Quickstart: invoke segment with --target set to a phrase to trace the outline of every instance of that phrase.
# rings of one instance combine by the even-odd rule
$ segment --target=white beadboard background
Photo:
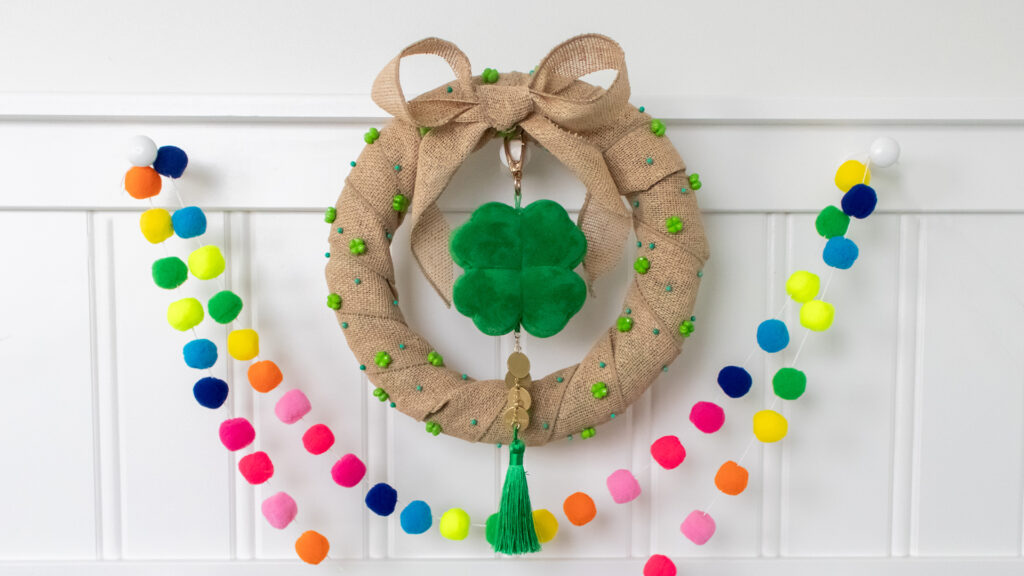
[[[1019,233],[1024,227],[1024,142],[1023,3],[1007,1],[553,2],[175,2],[2,0],[0,10],[0,359],[4,409],[0,421],[0,574],[288,574],[344,571],[353,574],[637,574],[650,553],[670,554],[685,575],[1024,574],[1024,282]],[[558,538],[532,559],[495,559],[478,525],[462,543],[443,540],[435,530],[415,538],[364,510],[366,484],[346,491],[330,481],[331,458],[306,455],[298,438],[308,423],[327,422],[339,437],[335,455],[356,451],[369,463],[368,480],[393,482],[403,503],[424,498],[436,513],[462,506],[479,525],[496,507],[506,452],[433,435],[372,397],[324,300],[325,206],[332,205],[368,126],[381,126],[383,116],[366,95],[375,74],[403,46],[428,34],[452,39],[468,53],[474,67],[528,70],[557,42],[583,30],[608,33],[626,48],[635,103],[669,122],[668,135],[706,185],[699,193],[713,250],[697,306],[697,329],[680,358],[639,403],[588,440],[562,440],[528,453],[533,505],[553,510],[562,522]],[[180,362],[185,336],[166,327],[164,309],[173,296],[153,286],[147,267],[164,249],[144,242],[136,227],[142,204],[119,191],[125,141],[138,132],[184,148],[193,159],[179,187],[186,201],[209,209],[208,241],[222,245],[230,263],[223,280],[247,302],[239,324],[259,329],[262,349],[314,403],[313,414],[291,428],[273,418],[273,399],[250,391],[241,363],[222,361],[213,371],[234,385],[225,411],[199,409],[189,390],[197,375]],[[751,450],[749,490],[713,504],[719,532],[707,546],[695,547],[678,532],[685,514],[712,501],[714,471],[746,447],[751,414],[770,401],[769,375],[788,358],[753,357],[755,389],[742,400],[724,400],[729,420],[721,433],[703,437],[685,419],[693,401],[718,398],[715,373],[750,352],[755,325],[783,305],[786,275],[800,267],[824,273],[813,214],[840,197],[831,182],[836,165],[881,135],[891,135],[905,147],[899,166],[874,173],[880,210],[851,230],[862,255],[853,270],[837,273],[828,295],[839,311],[832,331],[810,337],[799,363],[811,380],[806,396],[784,407],[792,431],[784,443]],[[393,244],[404,311],[453,366],[477,377],[498,377],[510,342],[478,336],[470,322],[440,304],[411,260],[405,228]],[[616,314],[630,270],[625,260],[560,336],[525,344],[539,374],[575,362]],[[252,489],[240,480],[215,431],[226,413],[250,417],[279,470],[268,486]],[[465,164],[441,202],[454,224],[483,201],[510,197],[494,143]],[[525,173],[526,198],[551,197],[578,209],[584,191],[563,166],[538,152]],[[300,502],[298,522],[283,533],[268,527],[257,509],[264,496],[283,488]],[[331,559],[317,569],[299,565],[290,547],[300,529],[318,529],[331,539]],[[649,468],[648,443],[668,433],[682,435],[690,456],[678,470]],[[603,487],[605,475],[622,466],[636,471],[645,493],[631,505],[614,505]],[[581,529],[566,522],[561,500],[578,489],[596,497],[599,518]],[[446,81],[442,65],[416,57],[402,74],[410,88],[425,88]],[[198,331],[223,345],[226,330],[207,321]],[[183,290],[208,296],[217,286],[192,279]],[[166,250],[182,256],[196,244],[172,238]],[[173,195],[164,192],[156,204],[174,207]]]

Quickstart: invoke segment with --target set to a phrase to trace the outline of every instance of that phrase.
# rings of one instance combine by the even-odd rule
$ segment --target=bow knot
[[[532,113],[534,109],[533,97],[526,83],[517,84],[511,83],[521,80],[524,75],[520,73],[516,73],[507,84],[485,84],[477,87],[476,94],[479,100],[479,106],[489,125],[499,131],[509,130],[518,124]]]

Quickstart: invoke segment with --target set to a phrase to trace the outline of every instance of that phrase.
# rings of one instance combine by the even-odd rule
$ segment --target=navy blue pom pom
[[[845,237],[834,237],[827,242],[823,252],[823,259],[827,265],[839,269],[850,269],[857,259],[859,254],[859,250],[856,244],[851,240]]]
[[[188,342],[183,349],[184,361],[189,367],[197,369],[207,369],[211,367],[216,363],[218,356],[218,352],[215,343],[207,339],[198,339]]]
[[[199,207],[193,206],[188,206],[175,211],[172,216],[172,224],[174,231],[180,238],[187,239],[200,236],[206,232],[207,226],[207,220],[205,215]]]
[[[173,146],[161,146],[157,152],[157,156],[153,164],[154,170],[160,174],[172,178],[179,178],[184,172],[188,163],[188,158],[186,153],[180,148]]]
[[[765,352],[774,353],[783,350],[788,344],[790,339],[787,327],[781,320],[775,319],[770,319],[762,322],[758,327],[756,336],[758,344]]]
[[[431,510],[428,504],[421,500],[416,500],[409,503],[403,510],[400,515],[400,522],[402,530],[408,534],[416,535],[421,534],[429,530],[432,524],[432,517]]]
[[[738,366],[726,366],[718,373],[718,383],[725,394],[731,398],[739,398],[745,395],[752,388],[752,378],[748,371],[742,367]]]
[[[211,409],[216,409],[223,405],[228,395],[228,387],[227,383],[220,379],[212,377],[205,377],[198,381],[193,388],[193,393],[196,400],[201,406]]]
[[[877,202],[877,196],[874,190],[870,186],[863,184],[857,184],[851,188],[842,198],[841,205],[844,212],[848,215],[855,218],[862,219],[868,217],[875,209]]]
[[[379,483],[370,488],[365,497],[365,502],[368,508],[379,516],[388,516],[392,514],[395,508],[397,501],[397,491],[386,483]]]

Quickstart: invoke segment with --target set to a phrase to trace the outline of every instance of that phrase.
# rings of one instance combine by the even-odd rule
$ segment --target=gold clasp
[[[519,207],[521,195],[522,170],[526,152],[526,136],[520,131],[519,137],[520,141],[519,159],[515,160],[511,152],[510,143],[510,138],[503,139],[504,150],[508,166],[511,174],[514,180],[514,184],[516,207]]]

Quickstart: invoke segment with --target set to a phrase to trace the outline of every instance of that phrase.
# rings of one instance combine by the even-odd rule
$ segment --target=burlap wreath
[[[444,433],[470,441],[508,443],[513,432],[499,418],[506,402],[506,381],[463,379],[462,372],[430,363],[431,344],[407,326],[399,306],[389,238],[406,217],[392,203],[397,192],[412,200],[406,216],[412,220],[411,247],[422,271],[449,306],[454,269],[447,248],[450,230],[435,203],[464,159],[501,131],[517,128],[564,163],[585,185],[588,193],[577,222],[588,240],[584,268],[588,283],[615,266],[632,227],[637,237],[636,256],[649,259],[649,271],[635,274],[621,311],[634,322],[627,332],[611,326],[581,362],[540,378],[533,376],[531,423],[519,436],[529,445],[541,445],[600,424],[625,410],[677,356],[685,339],[679,328],[691,315],[708,249],[697,201],[690,188],[683,161],[662,131],[652,127],[652,118],[631,105],[624,56],[617,42],[593,33],[572,38],[550,52],[531,74],[502,73],[496,83],[472,76],[468,59],[453,43],[430,37],[408,47],[387,65],[374,82],[372,98],[394,117],[362,151],[336,204],[329,240],[331,247],[326,276],[338,318],[349,345],[374,384],[385,391],[398,410],[418,420],[436,423]],[[399,60],[412,54],[432,54],[444,58],[455,72],[455,81],[406,102],[399,83]],[[607,69],[618,71],[615,81],[605,90],[578,79],[586,74]],[[667,219],[678,216],[683,229],[674,235],[666,227]],[[597,399],[590,389],[597,382],[605,382],[608,395]],[[386,368],[373,362],[382,350],[392,358]]]

